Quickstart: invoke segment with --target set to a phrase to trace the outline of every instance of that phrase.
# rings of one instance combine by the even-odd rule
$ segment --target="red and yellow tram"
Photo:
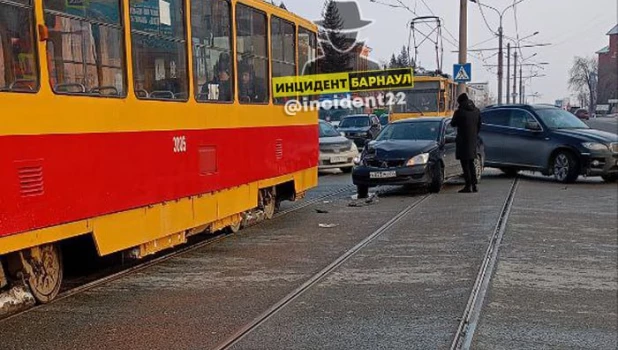
[[[244,212],[259,208],[270,218],[278,201],[300,199],[305,191],[317,185],[318,145],[317,112],[302,112],[292,117],[286,115],[281,101],[272,97],[270,78],[297,74],[317,54],[316,25],[275,6],[259,0],[0,0],[0,261],[0,289],[23,276],[39,303],[49,301],[57,294],[62,278],[62,241],[88,237],[101,257],[121,251],[140,257],[186,242],[186,237],[205,230],[238,229]]]

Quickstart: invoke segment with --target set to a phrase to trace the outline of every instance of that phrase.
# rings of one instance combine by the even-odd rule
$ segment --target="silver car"
[[[336,169],[338,168],[345,173],[350,173],[354,165],[354,160],[359,154],[357,146],[350,140],[340,134],[330,123],[320,120],[319,123],[319,144],[320,148],[319,161],[319,170],[330,169]]]

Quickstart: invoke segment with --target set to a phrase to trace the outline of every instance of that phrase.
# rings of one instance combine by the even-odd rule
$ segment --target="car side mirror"
[[[526,122],[525,127],[527,130],[536,131],[540,131],[542,130],[540,126],[537,122]]]
[[[455,143],[456,141],[456,136],[450,135],[446,135],[445,138],[445,142],[446,144]]]

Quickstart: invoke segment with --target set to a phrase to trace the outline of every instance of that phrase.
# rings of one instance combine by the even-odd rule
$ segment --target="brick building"
[[[606,34],[610,37],[608,46],[597,52],[599,64],[597,92],[597,104],[601,105],[605,105],[609,104],[609,100],[618,99],[618,24]],[[614,111],[618,110],[618,106],[614,103],[613,107]]]

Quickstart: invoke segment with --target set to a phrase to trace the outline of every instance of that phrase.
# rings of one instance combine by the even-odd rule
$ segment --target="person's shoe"
[[[472,190],[472,192],[477,193],[478,191],[478,189],[476,185],[473,185]]]
[[[459,191],[459,193],[470,193],[472,192],[469,186],[465,186],[462,190]]]

